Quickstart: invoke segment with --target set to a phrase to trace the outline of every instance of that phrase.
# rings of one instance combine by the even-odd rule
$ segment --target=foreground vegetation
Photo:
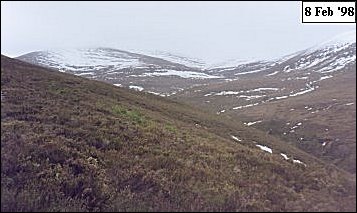
[[[254,129],[247,128],[239,122],[227,121],[183,104],[149,94],[131,91],[96,81],[92,81],[28,64],[1,56],[1,90],[3,95],[1,103],[1,211],[288,211],[355,211],[355,179],[348,174],[332,166],[327,166],[313,157],[272,137]],[[307,166],[286,161],[279,155],[280,151],[305,161]],[[254,144],[263,144],[273,148],[273,154],[262,151]],[[231,135],[239,136],[241,143],[231,139]]]

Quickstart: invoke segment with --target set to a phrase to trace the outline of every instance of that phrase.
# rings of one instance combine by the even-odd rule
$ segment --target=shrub
[[[136,110],[129,110],[121,106],[116,105],[112,107],[112,113],[116,115],[122,116],[130,120],[131,121],[135,122],[137,124],[141,125],[146,124],[147,121],[146,120],[142,114]]]

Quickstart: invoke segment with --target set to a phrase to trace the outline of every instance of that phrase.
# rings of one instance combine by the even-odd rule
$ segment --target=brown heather
[[[181,103],[146,93],[132,91],[97,81],[90,80],[54,71],[1,56],[1,211],[356,211],[356,192],[355,177],[331,165],[327,165],[320,160],[280,140],[257,129],[245,127],[241,122],[229,120]],[[284,160],[280,155],[280,151],[306,163],[307,167]],[[262,151],[255,144],[267,145],[273,149],[273,154]],[[242,142],[233,141],[231,135],[239,137]]]

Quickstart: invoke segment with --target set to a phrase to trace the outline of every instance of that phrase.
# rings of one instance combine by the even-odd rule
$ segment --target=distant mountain
[[[199,64],[199,62],[195,62],[186,58],[176,56],[166,53],[160,53],[161,58],[109,48],[92,48],[90,49],[73,49],[61,50],[41,51],[29,53],[18,57],[18,59],[35,64],[55,69],[64,72],[71,73],[76,75],[107,82],[119,86],[143,90],[164,96],[170,95],[187,88],[193,85],[204,84],[212,80],[221,78],[221,76],[211,75],[197,68],[189,67],[185,65],[190,64]]]
[[[355,31],[342,34],[330,40],[321,43],[312,47],[274,60],[256,61],[238,61],[238,64],[234,66],[234,63],[226,66],[212,69],[208,72],[213,74],[218,73],[226,76],[240,76],[253,74],[256,75],[273,75],[291,72],[292,71],[308,71],[322,73],[331,73],[352,65],[356,60],[356,48]]]
[[[307,70],[314,72],[322,73],[332,73],[343,69],[350,66],[356,62],[356,43],[355,36],[356,31],[351,33],[343,34],[331,40],[322,43],[306,50],[297,53],[292,57],[286,60],[279,63],[280,67],[284,65],[283,72]],[[353,35],[354,39],[353,40],[351,35]]]
[[[353,32],[345,34],[341,35],[308,49],[291,54],[274,60],[232,60],[222,63],[213,65],[209,65],[200,60],[173,54],[161,51],[136,53],[109,48],[98,48],[76,49],[41,51],[29,53],[17,58],[21,60],[73,74],[110,83],[116,85],[145,91],[164,96],[170,96],[195,86],[204,85],[214,83],[222,83],[238,80],[236,79],[264,75],[284,79],[288,79],[290,74],[296,75],[297,70],[302,78],[305,78],[303,72],[310,73],[318,73],[318,75],[313,81],[325,74],[340,71],[356,62],[356,44]]]
[[[77,75],[93,75],[91,74],[84,74],[89,71],[94,72],[94,75],[100,75],[114,71],[125,69],[140,69],[157,70],[164,69],[187,70],[193,69],[180,64],[172,62],[159,58],[115,49],[107,48],[88,48],[86,49],[62,49],[34,52],[20,56],[19,59],[44,66],[57,69],[63,72],[72,72]]]

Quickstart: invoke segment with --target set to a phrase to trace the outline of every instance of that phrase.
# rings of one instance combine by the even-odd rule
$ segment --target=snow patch
[[[145,90],[144,89],[144,88],[140,86],[130,85],[129,88],[132,89],[139,91]]]
[[[231,68],[229,69],[225,69],[227,70],[231,70],[236,69],[236,67],[247,64],[252,63],[258,61],[255,59],[244,60],[242,59],[232,59],[224,62],[213,64],[209,66],[207,66],[208,69],[223,68]]]
[[[289,159],[287,155],[283,153],[280,153],[281,157],[282,155],[284,159],[287,160]]]
[[[257,121],[250,122],[246,123],[243,123],[248,126],[249,126],[253,125],[257,123],[261,123],[262,121],[263,120],[259,120]]]
[[[233,110],[238,109],[240,109],[254,106],[258,105],[260,103],[253,103],[255,104],[250,104],[242,106],[240,106],[232,108]]]
[[[254,92],[268,90],[276,91],[280,89],[278,88],[255,88],[257,89],[249,90]]]
[[[226,110],[224,109],[218,112],[216,113],[219,114],[224,113]]]
[[[222,76],[216,76],[210,75],[200,72],[189,71],[185,71],[171,70],[163,69],[162,72],[156,72],[144,73],[141,75],[140,76],[178,76],[182,78],[186,78],[201,79],[211,79],[222,78]]]
[[[244,100],[248,100],[246,101],[259,98],[264,97],[266,96],[264,95],[250,95],[252,96],[244,95],[240,95],[239,97],[243,98],[247,98]]]
[[[151,91],[145,91],[148,93],[160,96],[164,97],[166,96],[162,94],[157,92]]]
[[[275,97],[276,100],[288,98],[288,96],[278,96],[280,97]]]
[[[150,56],[155,57],[166,60],[167,61],[184,65],[188,67],[196,68],[200,68],[202,69],[206,67],[207,66],[205,62],[203,60],[199,59],[172,53],[164,51],[159,51],[157,50],[152,52],[148,51],[140,51],[139,53]],[[134,51],[137,52],[139,51]]]
[[[237,73],[233,75],[243,75],[247,74],[256,73],[266,70],[267,69],[258,69],[260,70],[255,70],[243,72]]]
[[[242,140],[235,136],[231,135],[231,137],[235,140],[239,142],[243,141]]]
[[[261,145],[257,144],[256,146],[260,148],[262,150],[267,152],[272,153],[272,149],[266,146]]]
[[[294,79],[299,80],[304,80],[309,78],[306,76],[302,76],[304,77],[297,77]]]
[[[323,80],[334,77],[331,75],[327,75],[329,76],[324,76],[320,77],[319,81]]]
[[[304,90],[303,91],[288,95],[291,97],[302,95],[315,90],[314,86],[313,88],[312,86],[311,88]]]
[[[218,96],[231,95],[235,95],[240,93],[242,92],[236,91],[223,91],[215,94],[213,95]],[[207,93],[206,95],[208,96]]]
[[[272,76],[277,74],[278,73],[280,72],[278,71],[274,71],[276,72],[271,73],[265,76]]]
[[[295,159],[293,159],[293,163],[296,163],[304,165],[306,168],[306,164],[299,160]]]
[[[76,73],[74,74],[78,76],[89,75],[95,75],[95,73],[93,72],[86,72],[82,73]]]

